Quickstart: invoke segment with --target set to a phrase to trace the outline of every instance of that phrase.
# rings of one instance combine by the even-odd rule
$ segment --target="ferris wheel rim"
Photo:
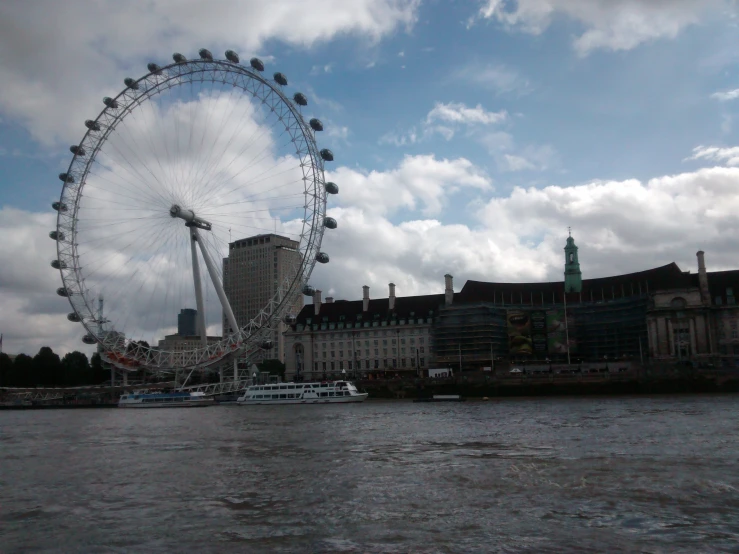
[[[224,333],[219,341],[203,348],[192,348],[192,366],[204,367],[220,361],[227,356],[252,351],[273,329],[285,314],[291,303],[302,293],[312,273],[323,237],[327,198],[322,154],[318,149],[314,133],[304,119],[300,110],[284,93],[280,83],[265,78],[261,73],[229,60],[203,59],[181,61],[151,70],[138,80],[126,79],[126,86],[115,98],[105,100],[106,105],[94,120],[86,121],[87,131],[77,146],[64,177],[59,203],[66,210],[57,210],[57,258],[64,291],[79,321],[90,335],[111,355],[108,361],[120,366],[128,365],[121,358],[133,359],[138,365],[163,369],[168,352],[137,344],[131,352],[131,342],[122,341],[113,333],[97,336],[97,326],[101,323],[95,313],[94,298],[86,287],[77,249],[77,216],[83,191],[93,163],[112,132],[136,108],[165,90],[194,81],[227,84],[226,76],[236,77],[265,86],[259,99],[264,105],[267,97],[275,96],[275,104],[287,108],[286,117],[291,118],[305,151],[296,143],[296,153],[300,159],[306,195],[299,250],[302,254],[295,275],[287,277],[257,316],[232,333]],[[229,83],[256,97],[257,93],[233,82]],[[308,199],[309,186],[313,190],[312,199]],[[285,122],[285,129],[290,131],[290,125]]]

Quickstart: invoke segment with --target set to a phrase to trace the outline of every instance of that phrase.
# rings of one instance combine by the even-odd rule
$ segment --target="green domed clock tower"
[[[565,280],[564,288],[566,293],[580,293],[582,290],[582,277],[578,257],[578,248],[575,244],[570,232],[564,249],[566,257],[565,270],[564,274]]]

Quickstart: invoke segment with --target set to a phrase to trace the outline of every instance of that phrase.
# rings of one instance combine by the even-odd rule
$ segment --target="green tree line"
[[[95,353],[89,361],[84,353],[77,351],[68,353],[61,358],[49,347],[44,346],[32,357],[25,354],[20,354],[13,360],[6,354],[0,352],[0,387],[59,387],[103,384],[110,380],[110,372],[104,368],[99,354]]]

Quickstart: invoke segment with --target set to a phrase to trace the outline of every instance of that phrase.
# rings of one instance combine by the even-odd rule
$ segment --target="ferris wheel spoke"
[[[105,257],[101,257],[95,258],[83,266],[85,269],[87,278],[93,277],[96,273],[102,269],[116,257],[126,252],[131,248],[134,252],[125,262],[131,262],[137,254],[140,256],[143,249],[147,249],[153,246],[163,235],[167,230],[169,226],[161,225],[151,227],[149,231],[147,240],[142,241],[136,237],[126,244],[111,252]],[[94,254],[98,251],[92,249],[91,251],[79,253],[81,258],[85,254]],[[126,264],[121,264],[120,271],[124,270]]]
[[[209,174],[212,170],[212,160],[214,152],[222,134],[221,131],[224,127],[224,124],[232,121],[232,117],[237,103],[233,102],[233,93],[236,87],[232,87],[229,93],[228,98],[225,102],[228,112],[224,109],[219,123],[215,128],[215,136],[208,154],[207,159],[203,159],[195,174],[194,180],[196,185],[205,181],[205,176]],[[216,162],[215,168],[225,153],[226,149],[220,149],[223,151]],[[216,103],[218,105],[224,102],[222,94]],[[235,128],[233,132],[234,134],[239,126],[233,125]],[[207,126],[204,129],[204,135],[208,131]],[[190,190],[194,193],[195,187]]]
[[[158,197],[162,202],[167,203],[171,198],[166,196],[165,191],[160,189],[161,185],[157,179],[153,172],[143,160],[135,148],[129,145],[125,135],[130,133],[125,125],[116,128],[116,137],[120,139],[121,145],[125,147],[131,155],[136,158],[138,165],[132,163],[126,154],[117,145],[115,140],[109,141],[112,149],[127,165],[116,164],[134,177],[131,185],[138,189],[140,193],[152,197]],[[145,186],[139,187],[132,183],[138,182]],[[154,177],[153,182],[147,175]],[[143,171],[139,171],[138,167],[142,167]]]
[[[219,183],[220,181],[221,175],[230,169],[232,164],[238,159],[243,159],[247,151],[259,140],[264,137],[264,135],[271,131],[273,127],[277,126],[277,121],[273,121],[271,125],[267,126],[263,125],[258,125],[257,128],[260,131],[258,135],[251,140],[247,141],[247,143],[231,160],[227,165],[222,168],[219,172],[214,174],[212,178],[205,185],[205,191],[203,191],[203,196],[205,196],[207,192],[207,188],[212,182]],[[270,141],[264,141],[267,143],[262,149],[256,157],[257,158],[270,147]],[[253,166],[255,161],[244,169],[248,169]],[[284,134],[285,130],[280,135]]]

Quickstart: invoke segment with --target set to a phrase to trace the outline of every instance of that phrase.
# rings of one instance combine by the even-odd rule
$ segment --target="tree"
[[[0,386],[12,386],[9,381],[12,376],[13,366],[13,362],[8,355],[4,353],[0,353]]]
[[[97,351],[92,356],[90,361],[92,377],[92,384],[99,384],[110,380],[110,372],[104,367],[101,356]]]
[[[272,375],[278,375],[284,379],[286,367],[280,360],[276,359],[267,359],[257,364],[260,372],[266,372]]]
[[[24,387],[33,386],[32,383],[33,379],[32,370],[33,359],[29,356],[25,354],[19,354],[14,360],[9,385],[16,387]]]
[[[38,386],[55,386],[61,383],[63,377],[62,370],[61,361],[58,355],[54,353],[50,347],[45,346],[41,348],[36,356],[34,356],[32,363],[32,369],[34,382],[33,385]]]
[[[92,374],[89,362],[87,357],[83,352],[75,351],[66,354],[61,361],[63,375],[61,384],[68,386],[74,386],[92,384]]]

